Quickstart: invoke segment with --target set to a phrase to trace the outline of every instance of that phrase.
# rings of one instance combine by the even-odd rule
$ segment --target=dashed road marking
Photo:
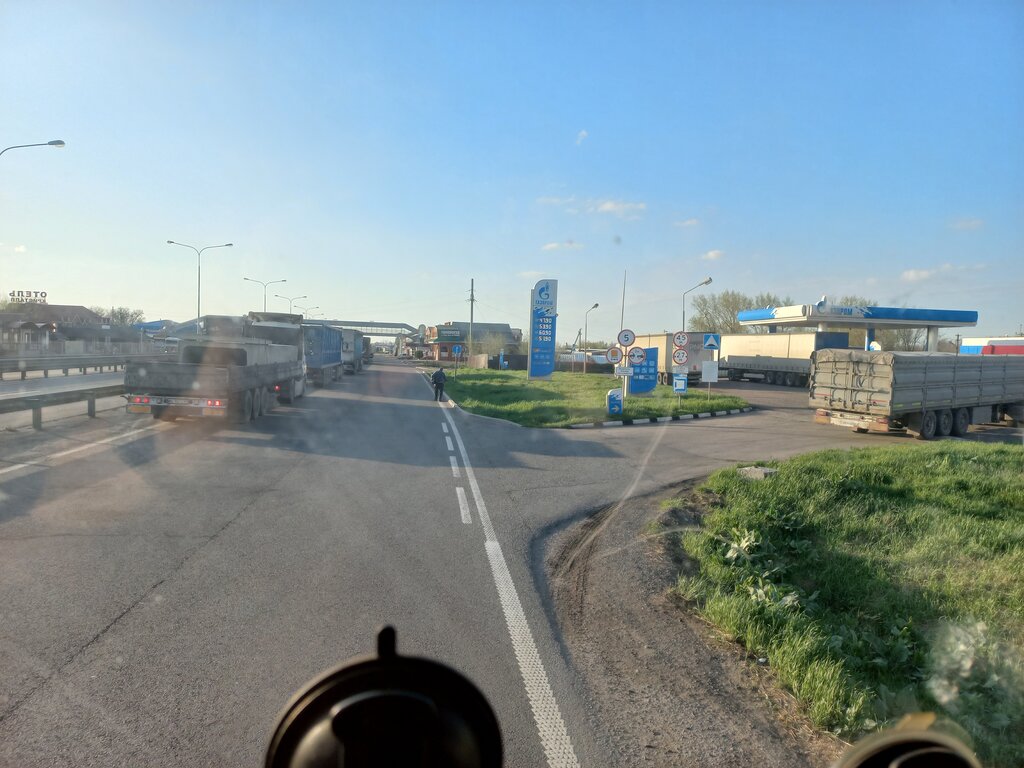
[[[471,524],[472,522],[469,506],[465,490],[462,486],[457,486],[456,489],[462,522],[466,524]]]
[[[458,465],[456,455],[450,455],[449,458],[450,458],[451,466],[453,477],[457,479],[461,477],[460,469]]]
[[[448,427],[447,423],[443,422],[441,424],[443,432],[448,435]]]
[[[452,442],[451,437],[446,435],[445,438],[446,443],[448,451],[450,452],[454,451],[453,443]]]

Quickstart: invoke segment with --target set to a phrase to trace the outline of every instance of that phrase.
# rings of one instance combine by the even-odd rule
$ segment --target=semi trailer
[[[878,352],[854,350],[823,349],[815,352],[809,382],[810,406],[815,409],[815,422],[849,427],[859,432],[908,432],[924,440],[946,435],[963,436],[972,424],[1024,422],[1024,355],[963,355],[929,352]]]

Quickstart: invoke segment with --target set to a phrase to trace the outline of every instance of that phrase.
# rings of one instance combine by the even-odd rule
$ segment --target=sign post
[[[452,351],[455,357],[455,375],[457,376],[459,360],[462,350],[461,345],[452,345]]]
[[[555,369],[556,352],[555,343],[557,308],[557,280],[541,280],[536,283],[531,296],[531,313],[530,352],[528,362],[528,379],[549,379]]]
[[[628,349],[630,345],[634,342],[636,337],[634,332],[629,329],[621,329],[617,337],[617,341],[622,349]],[[623,374],[619,374],[616,368],[617,375],[622,375],[622,393],[623,411],[625,407],[626,398],[628,394],[628,376]]]

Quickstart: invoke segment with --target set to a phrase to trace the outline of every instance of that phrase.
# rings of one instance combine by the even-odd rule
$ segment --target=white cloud
[[[953,220],[950,224],[950,227],[955,230],[962,231],[971,231],[978,230],[984,227],[985,222],[982,219],[974,217],[962,217]]]
[[[681,228],[693,228],[699,226],[701,222],[698,218],[689,218],[684,220],[675,222],[673,224],[674,227]]]
[[[920,282],[931,278],[936,272],[936,270],[920,269],[912,269],[908,270],[904,270],[901,275],[901,280],[905,282]]]
[[[949,263],[945,263],[937,267],[929,269],[914,269],[904,270],[901,274],[901,280],[905,282],[921,282],[932,278],[942,274],[955,273],[961,273],[975,271],[980,271],[986,268],[985,264],[980,263],[961,265],[954,265]]]
[[[582,249],[584,245],[570,239],[565,241],[548,243],[542,246],[542,250],[549,251],[565,249]]]
[[[15,253],[24,253],[27,251],[27,247],[23,245],[18,245],[13,247],[14,254]]]
[[[723,251],[719,250],[711,250],[701,255],[701,259],[706,260],[712,261],[716,261],[725,255]]]
[[[584,140],[589,136],[588,132],[584,129],[578,132],[576,139],[576,144],[577,146],[581,145]]]
[[[590,214],[609,214],[619,218],[632,220],[639,218],[640,213],[646,210],[647,205],[643,202],[631,202],[619,200],[603,199],[578,199],[574,196],[565,197],[549,196],[543,196],[536,199],[537,204],[548,205],[563,208],[567,213],[576,214],[582,212]]]

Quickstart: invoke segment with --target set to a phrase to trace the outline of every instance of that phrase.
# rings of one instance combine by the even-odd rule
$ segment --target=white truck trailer
[[[1024,355],[962,355],[928,352],[877,352],[854,350],[823,349],[815,352],[810,379],[810,406],[815,409],[815,422],[849,427],[859,432],[908,432],[926,440],[936,436],[965,435],[971,424],[1014,422],[1024,422]]]
[[[342,329],[342,366],[344,373],[350,374],[354,374],[362,370],[363,366],[363,332],[351,329]]]
[[[825,348],[849,348],[849,334],[845,332],[826,332],[819,331],[806,333],[722,334],[719,361],[720,374],[732,380],[754,379],[769,384],[803,387],[807,385],[811,367],[811,356],[817,350]]]

